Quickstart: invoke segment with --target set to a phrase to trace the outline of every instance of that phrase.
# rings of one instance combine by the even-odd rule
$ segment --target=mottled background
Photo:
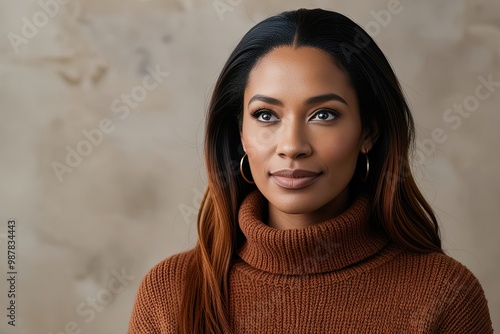
[[[500,187],[499,172],[500,116],[500,2],[496,0],[401,0],[400,4],[384,0],[347,1],[153,0],[58,0],[0,0],[0,223],[0,310],[0,333],[125,333],[137,286],[149,268],[164,258],[194,245],[196,238],[195,214],[205,182],[202,155],[204,114],[214,82],[226,58],[244,33],[255,23],[284,9],[321,7],[341,11],[368,29],[391,61],[409,99],[416,120],[419,143],[414,168],[419,183],[440,218],[445,250],[472,270],[485,288],[495,327],[500,329],[500,264],[499,221]],[[18,291],[16,328],[6,325],[6,246],[7,220],[17,219],[17,248]],[[486,89],[482,82],[489,79],[498,83]],[[79,159],[68,153],[74,149],[84,153]],[[149,72],[161,71],[156,84]],[[125,274],[121,281],[114,280],[119,273]],[[144,79],[150,90],[143,88]],[[91,144],[85,135],[93,137]]]

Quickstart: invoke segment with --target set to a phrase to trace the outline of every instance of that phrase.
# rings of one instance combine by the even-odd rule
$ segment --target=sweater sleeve
[[[490,317],[487,301],[483,290],[477,278],[462,264],[458,264],[457,273],[457,278],[453,284],[449,284],[443,303],[445,305],[440,322],[440,326],[439,333],[471,333],[486,334],[493,333],[492,323]]]

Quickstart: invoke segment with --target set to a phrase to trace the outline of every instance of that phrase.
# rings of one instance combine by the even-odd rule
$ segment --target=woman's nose
[[[308,125],[304,124],[300,124],[300,122],[294,121],[287,124],[283,124],[280,132],[278,137],[277,152],[276,152],[280,157],[285,158],[296,159],[309,156],[312,152],[312,148],[309,142],[305,127]]]

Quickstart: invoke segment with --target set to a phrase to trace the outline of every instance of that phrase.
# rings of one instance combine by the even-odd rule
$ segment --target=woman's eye
[[[272,112],[263,110],[259,110],[253,113],[251,115],[259,121],[264,122],[272,122],[277,120],[276,116],[274,116]]]
[[[320,110],[313,115],[310,120],[314,120],[327,121],[332,120],[338,117],[338,116],[335,112],[328,110]]]

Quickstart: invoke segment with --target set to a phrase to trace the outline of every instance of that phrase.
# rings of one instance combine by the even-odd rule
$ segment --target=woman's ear
[[[364,153],[366,153],[371,150],[374,144],[375,144],[379,137],[379,128],[377,122],[373,121],[363,132],[362,151],[364,150],[363,154]]]

